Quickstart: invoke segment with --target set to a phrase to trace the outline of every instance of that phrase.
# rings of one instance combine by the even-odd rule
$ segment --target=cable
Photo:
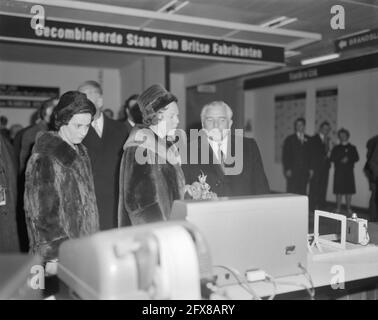
[[[231,297],[228,296],[227,292],[220,287],[210,282],[206,284],[206,287],[214,294],[213,297],[211,294],[209,300],[219,300],[214,297],[214,295],[219,295],[220,297],[225,299],[228,300],[232,300]]]
[[[303,274],[309,282],[311,286],[310,291],[308,291],[310,296],[311,300],[314,300],[315,298],[315,289],[313,281],[311,276],[305,267],[300,263],[298,263],[298,267],[302,270]]]
[[[266,276],[266,280],[267,280],[273,284],[273,291],[272,295],[267,299],[269,300],[273,300],[275,298],[277,290],[277,283],[274,277],[266,273],[265,272]]]
[[[276,279],[276,283],[281,284],[287,285],[291,285],[301,287],[305,289],[308,293],[310,297],[311,300],[314,300],[314,297],[313,293],[309,287],[304,284],[296,282],[285,281],[277,280]]]
[[[251,294],[252,298],[252,299],[261,300],[262,300],[260,296],[253,290],[247,281],[240,273],[240,272],[235,269],[234,268],[221,265],[215,265],[212,267],[217,268],[221,268],[226,270],[230,272],[237,280],[239,285],[250,294]]]

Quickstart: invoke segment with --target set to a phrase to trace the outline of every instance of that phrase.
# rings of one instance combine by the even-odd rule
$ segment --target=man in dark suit
[[[230,134],[230,130],[232,123],[232,111],[229,106],[222,101],[216,101],[204,106],[201,113],[202,129],[198,138],[191,141],[187,160],[187,164],[182,165],[185,176],[186,184],[191,184],[198,180],[198,176],[203,174],[207,176],[206,181],[210,186],[210,191],[215,192],[219,196],[240,196],[266,194],[270,192],[268,183],[263,166],[259,150],[255,140],[246,138],[239,134],[234,135]],[[199,163],[194,163],[196,158]]]
[[[299,118],[295,120],[294,125],[295,133],[287,137],[284,142],[283,149],[282,159],[284,171],[284,174],[287,180],[287,192],[290,193],[305,195],[307,194],[307,188],[309,177],[309,136],[305,134],[305,127],[306,123],[304,118]]]
[[[142,114],[138,105],[137,100],[139,95],[135,94],[133,94],[125,101],[124,108],[124,113],[125,117],[121,120],[124,122],[127,129],[128,134],[130,133],[133,127],[137,124],[141,124],[143,123]]]
[[[367,147],[366,163],[364,167],[364,171],[369,181],[369,185],[371,192],[371,196],[369,202],[369,207],[370,221],[378,221],[378,210],[377,212],[378,204],[378,195],[377,191],[378,187],[378,134],[368,140],[366,147]]]
[[[102,114],[103,103],[102,87],[96,81],[87,81],[79,86],[78,90],[83,93],[93,102],[97,110],[96,114],[87,135],[82,143],[87,147],[92,166],[99,217],[100,230],[105,230],[117,227],[117,221],[119,182],[119,170],[124,144],[128,135],[126,127],[121,122],[110,119]]]
[[[311,179],[310,184],[310,193],[309,198],[311,210],[319,209],[322,210],[326,209],[326,198],[328,183],[330,164],[330,155],[332,148],[332,142],[329,136],[331,129],[330,125],[328,121],[325,121],[321,123],[318,134],[313,136],[310,141],[310,175]]]

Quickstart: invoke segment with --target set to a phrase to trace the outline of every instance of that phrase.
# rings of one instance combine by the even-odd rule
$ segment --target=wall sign
[[[10,85],[4,84],[0,84],[0,108],[39,108],[44,100],[52,98],[59,98],[60,89],[56,87],[49,87],[27,86]]]
[[[284,49],[280,47],[270,46],[244,42],[226,41],[218,39],[169,34],[88,24],[76,22],[68,22],[47,18],[43,29],[33,29],[30,24],[31,16],[18,16],[0,13],[0,39],[22,42],[49,44],[91,48],[118,51],[144,52],[148,53],[178,56],[194,56],[222,60],[254,63],[259,62],[263,63],[284,64]]]
[[[297,69],[255,78],[248,79],[244,81],[244,90],[251,90],[253,89],[298,81],[308,80],[332,75],[345,73],[375,68],[378,68],[378,53],[374,53],[363,56],[321,64],[316,66]]]
[[[378,29],[374,29],[376,30],[371,30],[352,36],[343,38],[335,41],[335,47],[338,52],[369,46],[377,46],[378,44]]]

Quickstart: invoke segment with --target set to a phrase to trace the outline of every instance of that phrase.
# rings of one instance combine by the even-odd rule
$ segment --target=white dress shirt
[[[221,160],[219,151],[223,152],[222,153],[224,159],[227,155],[228,139],[228,135],[226,135],[226,137],[222,140],[218,142],[208,138],[209,143],[213,150],[213,151],[217,158],[220,163],[222,162],[222,158]],[[219,149],[220,147],[220,150]]]
[[[95,130],[99,137],[102,137],[104,122],[104,117],[102,112],[101,112],[99,117],[95,120],[93,120],[91,124],[92,126]]]

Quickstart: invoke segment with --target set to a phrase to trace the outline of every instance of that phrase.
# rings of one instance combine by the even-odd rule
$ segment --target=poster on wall
[[[329,88],[325,89],[317,90],[316,95],[316,99],[315,122],[315,127],[317,131],[321,123],[327,121],[330,123],[332,131],[331,132],[331,138],[335,143],[337,139],[337,123],[338,101],[338,92],[337,88]]]
[[[51,87],[29,86],[24,86],[4,84],[0,84],[0,108],[25,108],[30,109],[39,108],[44,100],[52,98],[59,98],[60,90],[58,87]]]
[[[275,96],[275,163],[281,163],[282,159],[282,149],[284,141],[286,137],[294,132],[294,122],[297,118],[301,117],[305,118],[306,102],[306,92],[291,94]]]

